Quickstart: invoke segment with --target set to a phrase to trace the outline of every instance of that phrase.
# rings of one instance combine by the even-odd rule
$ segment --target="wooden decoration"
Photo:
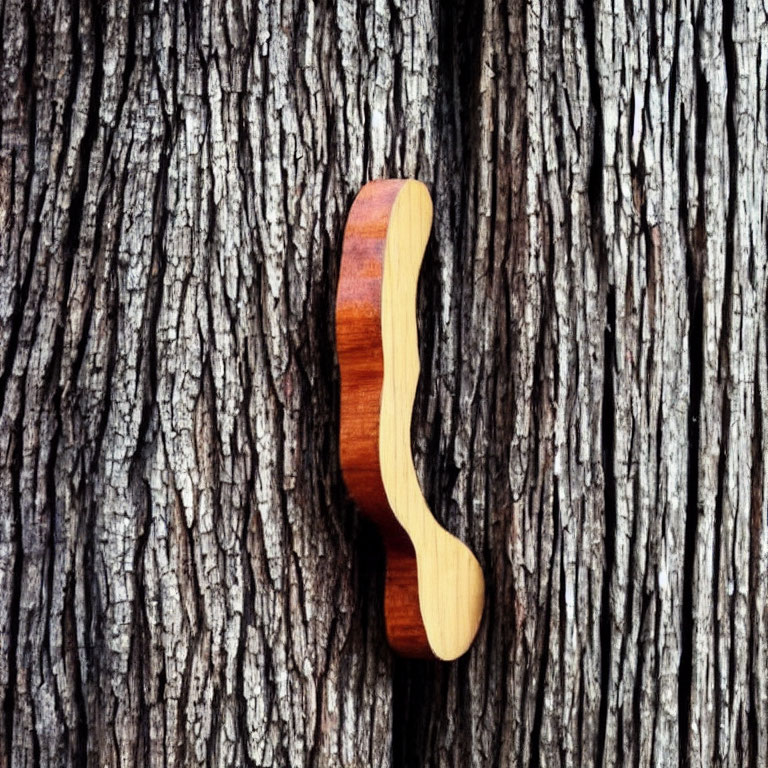
[[[437,523],[426,504],[416,474],[411,451],[411,415],[420,369],[417,340],[416,307],[417,279],[432,224],[432,201],[425,185],[412,180],[382,180],[366,183],[354,201],[345,230],[336,308],[336,339],[341,378],[340,451],[342,472],[349,492],[364,513],[377,524],[386,546],[385,620],[389,644],[403,655],[453,660],[465,652],[473,641],[481,621],[484,599],[484,579],[479,563],[466,546]]]

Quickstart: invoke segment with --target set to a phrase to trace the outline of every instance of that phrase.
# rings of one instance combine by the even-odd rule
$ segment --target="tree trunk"
[[[768,12],[760,2],[655,2],[342,0],[209,4],[5,0],[0,7],[0,696],[0,766],[624,766],[768,765],[768,423]],[[454,664],[400,660],[386,646],[382,619],[383,553],[377,536],[349,503],[339,474],[338,378],[332,318],[344,220],[354,195],[365,180],[380,177],[418,177],[432,189],[436,218],[418,292],[422,372],[412,427],[421,483],[438,519],[471,546],[483,565],[487,587],[485,617],[472,652]]]

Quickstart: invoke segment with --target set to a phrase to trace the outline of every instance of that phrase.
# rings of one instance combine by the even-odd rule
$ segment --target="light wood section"
[[[467,651],[478,629],[484,603],[484,582],[481,567],[470,550],[437,523],[426,504],[415,472],[410,443],[411,414],[420,371],[416,317],[416,293],[419,272],[432,222],[432,203],[426,187],[417,181],[391,180],[368,183],[361,191],[351,209],[345,236],[336,312],[337,345],[342,379],[341,425],[341,465],[348,488],[363,511],[380,526],[388,552],[385,610],[388,637],[394,648],[407,655],[430,655],[449,661]]]

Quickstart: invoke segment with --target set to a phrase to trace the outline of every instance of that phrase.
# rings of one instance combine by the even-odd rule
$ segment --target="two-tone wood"
[[[480,624],[484,599],[484,582],[481,567],[470,550],[437,523],[425,502],[414,467],[410,438],[412,409],[420,370],[416,317],[416,292],[419,273],[432,222],[432,201],[424,184],[410,180],[379,180],[366,184],[355,199],[346,225],[336,307],[336,339],[341,378],[340,450],[342,471],[349,492],[362,511],[377,524],[384,540],[387,556],[385,619],[389,643],[402,655],[455,659],[468,649]]]

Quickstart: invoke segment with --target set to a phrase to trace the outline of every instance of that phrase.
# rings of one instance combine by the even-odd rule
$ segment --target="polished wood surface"
[[[479,627],[484,599],[484,582],[480,565],[469,549],[437,523],[425,502],[414,467],[410,442],[411,414],[420,370],[416,318],[416,292],[419,272],[432,222],[432,203],[425,185],[411,180],[381,180],[368,183],[358,194],[349,215],[345,232],[336,308],[336,338],[341,377],[340,449],[342,472],[351,496],[380,529],[387,551],[385,618],[389,643],[403,655],[455,659],[468,649]]]

